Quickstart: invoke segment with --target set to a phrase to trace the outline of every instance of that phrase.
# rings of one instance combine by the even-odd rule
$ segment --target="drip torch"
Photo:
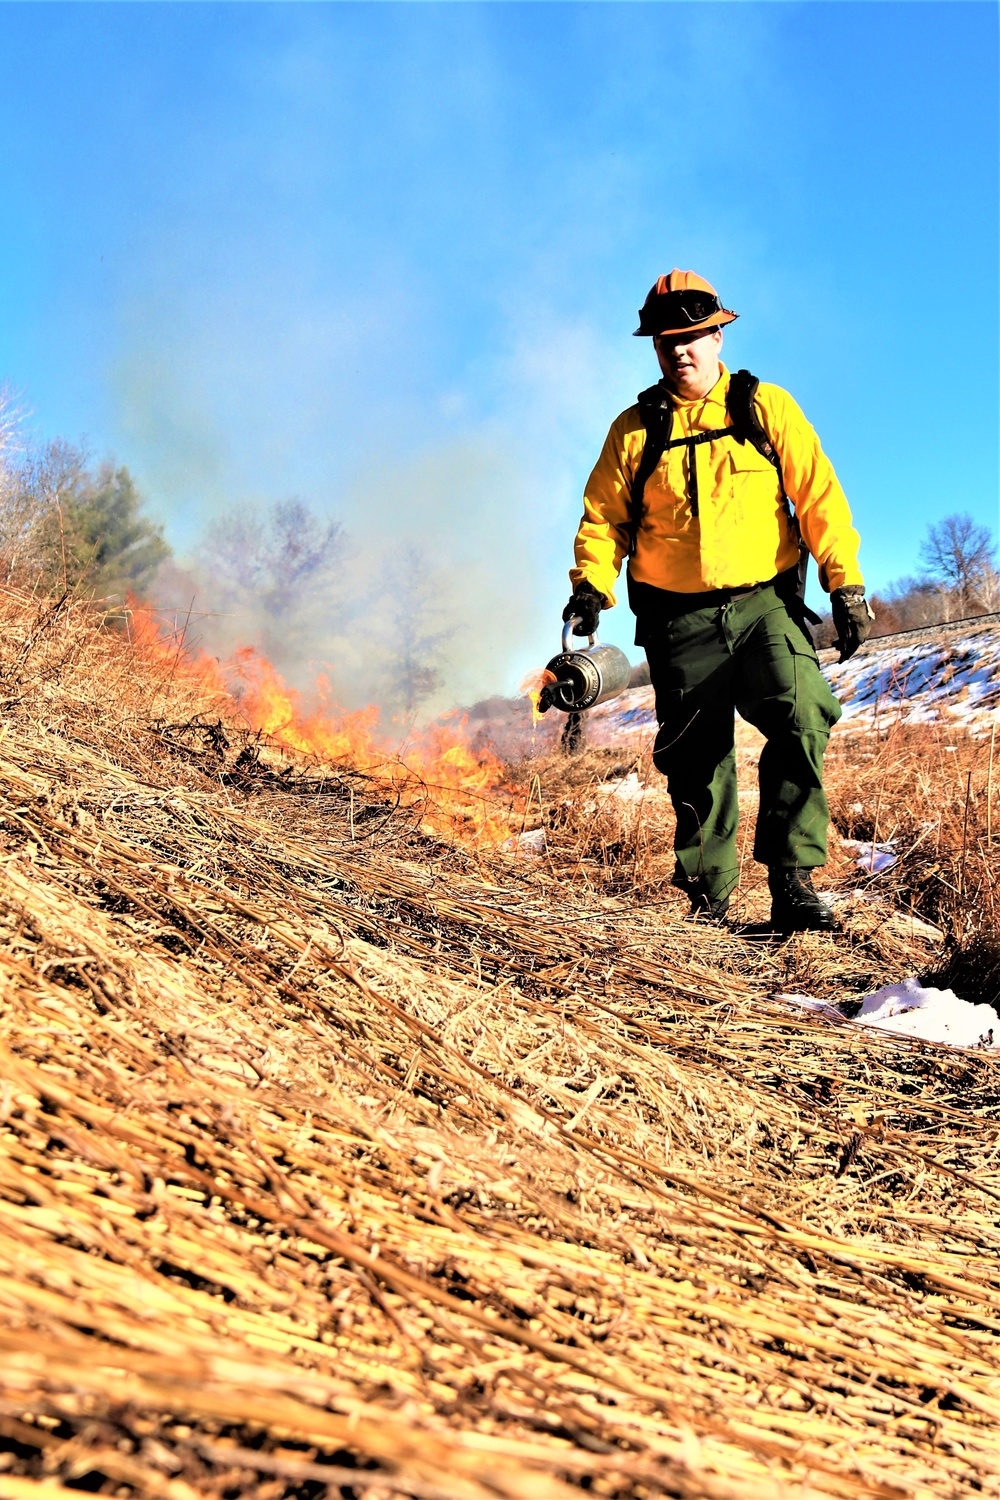
[[[574,649],[571,640],[572,628],[581,621],[574,615],[563,626],[561,653],[550,660],[545,670],[545,683],[538,697],[538,712],[543,713],[553,706],[567,713],[579,713],[617,696],[629,686],[632,669],[627,657],[620,649],[612,645],[600,645],[596,635],[589,635],[587,647]]]

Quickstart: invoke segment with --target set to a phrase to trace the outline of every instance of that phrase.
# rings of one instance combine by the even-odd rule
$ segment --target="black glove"
[[[831,596],[832,616],[837,635],[834,645],[840,650],[839,662],[843,662],[850,658],[868,638],[875,616],[865,597],[863,586],[844,586],[833,591]]]
[[[606,596],[594,588],[587,580],[582,580],[577,586],[562,614],[562,618],[565,623],[575,616],[579,623],[572,629],[575,636],[589,636],[596,633],[599,613],[607,604]]]

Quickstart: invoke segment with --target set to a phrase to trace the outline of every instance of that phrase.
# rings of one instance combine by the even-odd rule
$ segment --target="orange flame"
[[[534,725],[539,723],[544,716],[539,711],[539,701],[542,688],[558,681],[555,675],[546,668],[529,674],[521,683],[519,691],[530,699],[532,707],[532,717]]]
[[[341,713],[331,701],[329,680],[320,675],[315,682],[317,709],[307,711],[298,692],[287,685],[272,664],[251,646],[239,649],[227,664],[169,639],[163,624],[149,607],[130,599],[130,633],[133,643],[145,658],[170,666],[172,677],[180,676],[211,695],[224,695],[250,726],[279,748],[326,763],[346,764],[391,792],[401,805],[419,808],[423,831],[485,846],[502,844],[510,835],[510,819],[521,796],[506,783],[500,759],[487,749],[473,749],[464,736],[465,719],[453,725],[435,724],[415,737],[404,753],[394,753],[378,740],[379,711],[374,705],[353,713]]]

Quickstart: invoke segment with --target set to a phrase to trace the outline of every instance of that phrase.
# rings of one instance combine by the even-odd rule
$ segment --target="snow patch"
[[[867,873],[878,874],[893,867],[897,861],[894,842],[888,842],[875,844],[844,838],[841,842],[844,848],[855,851],[857,857],[855,861],[857,867]]]
[[[960,999],[953,991],[921,986],[911,977],[889,985],[866,997],[853,1023],[919,1039],[964,1048],[974,1047],[1000,1051],[1000,1021],[992,1005],[973,1003]],[[774,997],[799,1008],[841,1022],[847,1021],[843,1011],[829,1002],[795,994],[781,994]]]
[[[856,1019],[859,1024],[871,1025],[895,1033],[962,1047],[985,1047],[1000,1050],[1000,1020],[991,1005],[968,1002],[957,997],[953,991],[921,987],[915,979],[907,978],[898,983],[887,986],[866,998]]]
[[[808,1011],[822,1015],[828,1019],[846,1023],[846,1018],[843,1013],[835,1004],[822,1000],[797,994],[783,993],[775,996],[775,998]]]
[[[593,796],[600,801],[611,799],[627,802],[642,802],[647,798],[650,789],[640,780],[634,770],[619,781],[602,783],[593,789]]]

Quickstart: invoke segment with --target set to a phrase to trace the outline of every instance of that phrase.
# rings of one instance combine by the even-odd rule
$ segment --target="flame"
[[[314,685],[317,708],[308,711],[299,692],[287,685],[273,665],[253,647],[240,648],[226,664],[175,639],[150,607],[129,599],[130,638],[142,656],[169,667],[171,673],[214,696],[224,695],[230,708],[273,745],[324,763],[344,764],[370,778],[402,804],[420,810],[422,831],[484,846],[499,846],[509,838],[511,818],[521,797],[506,781],[501,760],[488,749],[473,749],[465,736],[466,720],[434,725],[416,735],[403,752],[395,753],[378,740],[379,710],[374,705],[353,713],[340,712],[332,700],[329,679],[319,674]]]
[[[531,700],[533,724],[539,723],[544,716],[540,713],[538,705],[542,688],[555,682],[559,679],[546,668],[529,674],[521,683],[519,691]]]

